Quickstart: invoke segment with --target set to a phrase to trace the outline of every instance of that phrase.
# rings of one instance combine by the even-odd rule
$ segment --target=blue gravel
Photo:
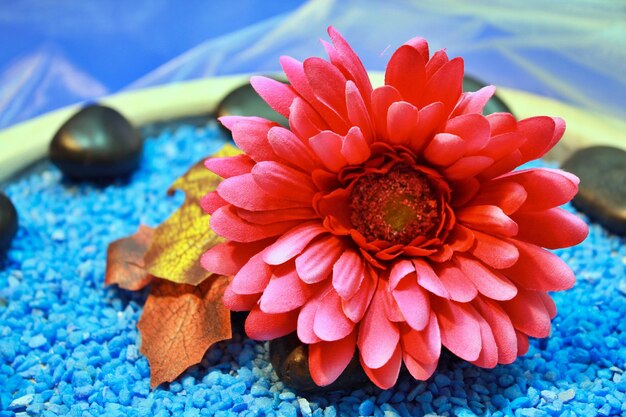
[[[370,385],[351,392],[335,392],[322,395],[299,395],[279,382],[269,363],[267,345],[238,336],[211,349],[199,366],[193,367],[175,382],[151,391],[149,387],[149,365],[139,352],[136,326],[146,294],[103,287],[106,248],[110,241],[133,233],[140,223],[156,226],[182,202],[182,194],[168,199],[164,190],[201,156],[217,150],[224,141],[215,125],[200,128],[184,125],[161,132],[147,142],[141,167],[128,182],[121,181],[105,187],[64,182],[55,167],[48,164],[8,185],[6,190],[20,213],[20,229],[6,260],[0,262],[0,416],[186,416],[305,416],[326,417],[355,415],[392,416],[434,415],[481,416],[614,416],[626,414],[626,247],[623,240],[592,223],[589,238],[579,247],[557,251],[577,273],[578,281],[574,289],[554,295],[559,309],[550,339],[531,342],[530,352],[511,365],[485,370],[446,356],[432,379],[422,384],[402,375],[394,389],[384,392]]]

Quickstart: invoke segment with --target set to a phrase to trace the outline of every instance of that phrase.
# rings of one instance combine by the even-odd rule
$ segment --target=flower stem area
[[[104,187],[66,182],[57,169],[48,164],[8,185],[5,190],[20,211],[20,229],[5,259],[0,262],[0,417],[19,413],[48,416],[82,415],[139,416],[279,415],[290,416],[387,415],[506,415],[535,416],[618,415],[626,411],[626,349],[626,277],[626,246],[622,240],[591,223],[589,238],[578,246],[557,251],[579,277],[574,289],[553,295],[559,310],[548,339],[531,341],[530,351],[510,365],[485,370],[445,354],[433,376],[427,382],[418,382],[404,372],[393,389],[383,391],[370,384],[352,392],[333,392],[320,395],[299,394],[285,387],[272,370],[266,343],[252,341],[240,333],[210,349],[200,366],[193,367],[175,382],[151,391],[147,358],[140,355],[136,324],[144,304],[145,292],[136,294],[102,286],[107,243],[134,232],[140,223],[154,226],[164,220],[183,200],[180,193],[173,198],[165,197],[165,189],[200,157],[215,152],[225,141],[216,125],[201,128],[183,125],[170,127],[147,141],[141,166],[130,180]]]

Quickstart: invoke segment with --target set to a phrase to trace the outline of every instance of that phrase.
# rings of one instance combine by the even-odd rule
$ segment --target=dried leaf
[[[151,387],[153,388],[164,382],[171,382],[189,367],[199,363],[210,346],[219,341],[231,338],[230,312],[223,304],[223,293],[230,280],[225,276],[213,275],[197,286],[178,284],[165,280],[155,279],[145,304],[143,312],[137,326],[141,335],[141,353],[147,357],[151,371]]]
[[[202,210],[198,201],[207,193],[214,190],[223,179],[205,168],[202,160],[195,165],[183,176],[176,180],[168,192],[170,194],[177,190],[185,191],[186,197],[184,204],[171,216],[155,230],[153,242],[145,256],[146,270],[154,276],[179,283],[198,285],[211,274],[200,265],[200,256],[213,246],[224,241],[209,228],[209,215]],[[238,155],[242,152],[230,145],[226,145],[212,157],[221,157]]]
[[[105,279],[105,285],[117,284],[118,286],[127,290],[136,291],[142,289],[151,282],[153,278],[145,269],[144,256],[153,239],[154,230],[142,224],[136,233],[128,237],[117,240],[109,244],[107,252],[107,261]]]

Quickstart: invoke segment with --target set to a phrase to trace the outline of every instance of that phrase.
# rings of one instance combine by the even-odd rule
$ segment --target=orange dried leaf
[[[141,335],[141,353],[147,357],[151,371],[151,387],[154,388],[164,382],[171,382],[191,366],[200,363],[208,348],[215,343],[232,337],[230,317],[230,312],[223,304],[222,298],[229,279],[223,276],[213,275],[197,286],[178,284],[165,280],[155,279],[145,304],[143,312],[137,326]]]
[[[209,228],[209,215],[202,210],[198,201],[207,193],[214,190],[223,179],[205,168],[201,160],[184,175],[175,181],[168,193],[172,193],[176,190],[185,191],[186,197],[184,204],[163,223],[156,228],[152,244],[145,256],[146,270],[154,276],[179,283],[198,285],[211,274],[200,265],[200,256],[213,246],[224,241]],[[242,152],[230,145],[226,145],[213,157],[234,156]]]
[[[117,284],[118,286],[127,290],[137,291],[143,288],[151,282],[153,278],[144,268],[144,256],[152,242],[154,230],[142,224],[136,233],[128,237],[117,240],[109,244],[107,252],[107,261],[105,279],[105,285]]]

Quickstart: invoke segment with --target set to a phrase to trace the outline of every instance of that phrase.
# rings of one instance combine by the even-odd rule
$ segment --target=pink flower
[[[358,349],[362,366],[371,380],[382,389],[395,384],[402,362],[416,379],[425,380],[435,371],[442,345],[461,358],[484,368],[510,363],[528,350],[528,337],[547,337],[557,309],[547,292],[572,288],[576,277],[559,257],[542,248],[560,248],[578,244],[587,236],[587,224],[559,207],[577,194],[577,177],[556,169],[513,170],[525,162],[541,157],[560,140],[565,128],[563,119],[541,116],[518,121],[508,112],[482,116],[482,109],[495,90],[491,85],[473,93],[462,93],[463,60],[439,51],[430,56],[427,42],[419,37],[409,41],[393,53],[385,74],[385,86],[373,89],[361,61],[335,28],[328,29],[333,44],[323,42],[331,62],[315,57],[301,62],[289,57],[280,58],[290,86],[260,76],[252,79],[253,86],[270,106],[289,119],[290,130],[257,117],[226,117],[221,119],[244,154],[234,157],[208,159],[206,167],[226,179],[202,200],[213,230],[228,241],[204,254],[202,261],[208,271],[234,276],[224,298],[231,310],[250,310],[245,330],[252,339],[269,340],[295,332],[309,347],[310,374],[318,385],[328,385],[340,375]]]

